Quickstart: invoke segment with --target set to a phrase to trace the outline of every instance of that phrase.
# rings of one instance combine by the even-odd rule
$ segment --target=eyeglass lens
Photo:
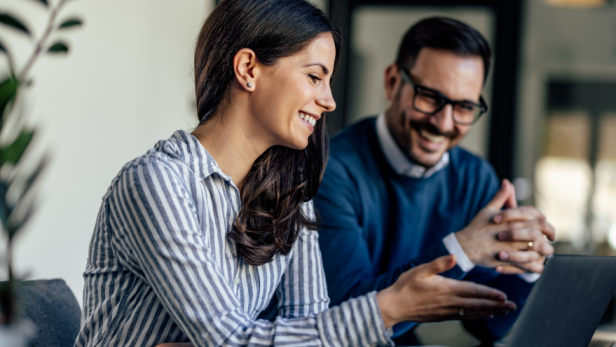
[[[423,90],[417,92],[414,101],[414,108],[423,113],[431,114],[440,110],[445,104],[447,100],[432,92]],[[456,122],[468,124],[472,124],[477,117],[481,114],[481,108],[471,103],[460,102],[454,104],[453,111],[453,117]]]

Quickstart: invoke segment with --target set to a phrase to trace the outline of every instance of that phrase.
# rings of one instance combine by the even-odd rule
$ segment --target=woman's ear
[[[384,87],[386,99],[390,102],[394,99],[399,88],[400,82],[401,84],[401,79],[399,74],[397,65],[394,63],[387,66],[384,72]]]
[[[256,85],[257,75],[257,60],[255,52],[252,50],[247,48],[243,48],[236,53],[233,60],[233,65],[236,79],[244,89],[250,92],[254,91]]]

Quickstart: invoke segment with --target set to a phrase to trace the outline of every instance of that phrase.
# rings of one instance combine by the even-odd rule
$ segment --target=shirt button
[[[238,275],[236,278],[235,276],[234,283],[235,285],[236,283],[236,285],[240,283],[240,280]]]

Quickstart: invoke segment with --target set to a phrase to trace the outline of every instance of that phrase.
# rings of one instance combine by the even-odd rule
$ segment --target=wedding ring
[[[527,245],[527,251],[528,251],[532,250],[534,245],[533,241],[529,241]]]
[[[460,315],[458,316],[464,316],[464,310],[465,309],[461,308],[458,314]]]

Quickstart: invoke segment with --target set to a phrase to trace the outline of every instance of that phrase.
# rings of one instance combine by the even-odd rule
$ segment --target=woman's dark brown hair
[[[321,10],[303,0],[224,0],[214,10],[202,27],[196,46],[194,67],[198,117],[201,125],[211,119],[228,95],[230,87],[234,80],[233,58],[240,49],[248,48],[254,51],[259,62],[267,66],[275,65],[279,59],[297,53],[307,46],[321,33],[332,33],[336,49],[335,72],[340,49],[340,35]],[[328,156],[328,142],[324,115],[316,124],[313,134],[309,137],[307,149],[297,150],[275,145],[257,159],[247,176],[241,191],[242,206],[229,236],[237,245],[238,256],[251,265],[261,265],[271,261],[276,254],[288,254],[297,239],[301,225],[315,230],[318,223],[302,213],[301,204],[315,197],[320,185]]]

